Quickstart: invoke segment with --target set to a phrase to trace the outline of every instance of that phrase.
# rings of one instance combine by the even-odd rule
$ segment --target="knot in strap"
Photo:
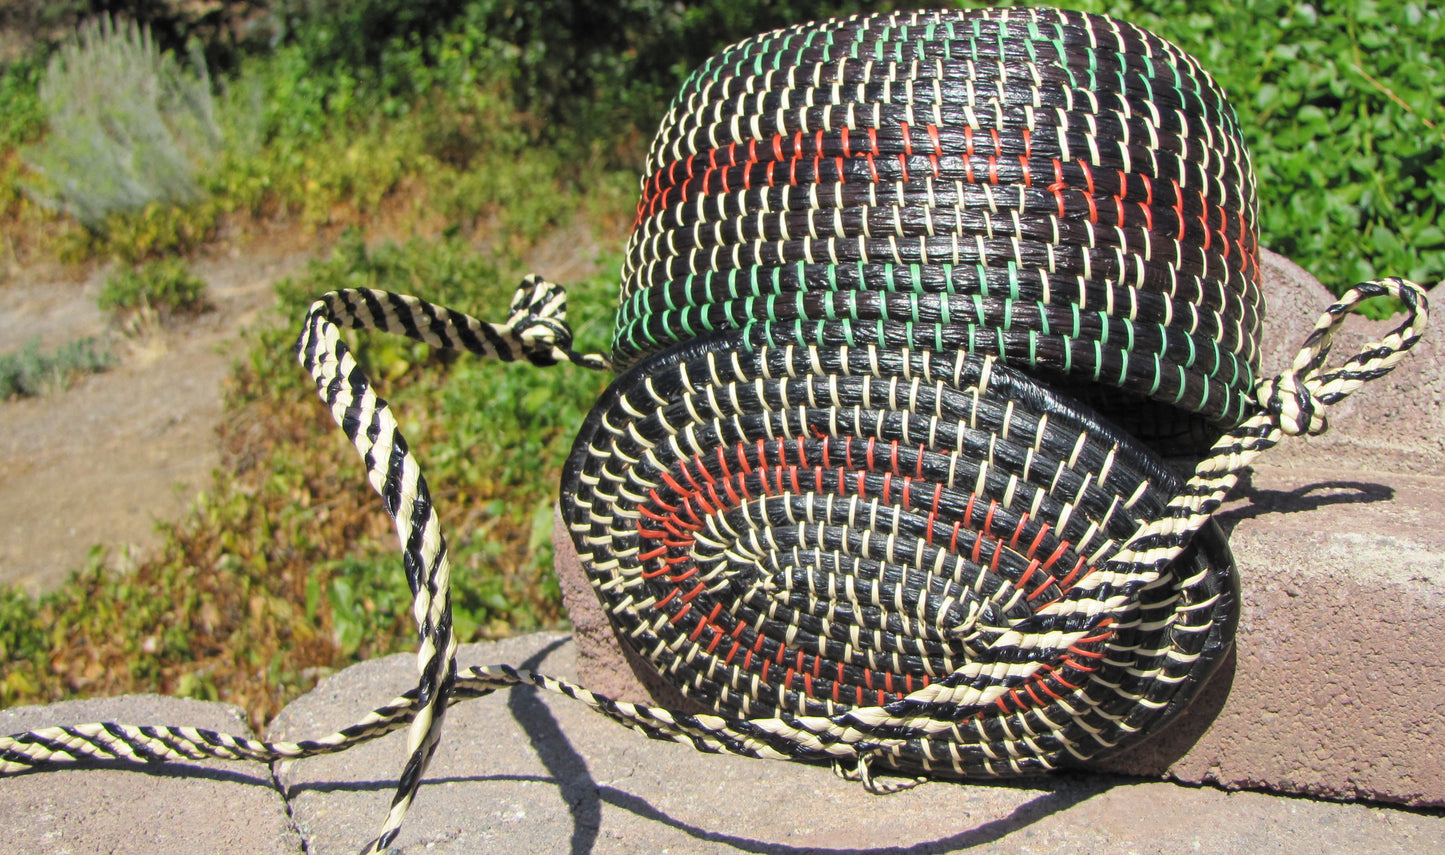
[[[521,323],[513,327],[513,331],[521,343],[522,349],[528,360],[536,364],[552,364],[558,361],[553,354],[555,349],[568,350],[572,342],[572,333],[570,327],[564,322],[551,318],[536,316],[529,316]]]
[[[1177,558],[1216,511],[1245,468],[1262,453],[1277,444],[1282,435],[1319,434],[1327,428],[1323,408],[1342,399],[1367,381],[1384,376],[1417,344],[1428,325],[1428,301],[1422,287],[1403,279],[1389,278],[1356,285],[1323,313],[1288,371],[1257,385],[1254,395],[1260,409],[1221,437],[1196,468],[1194,474],[1160,515],[1140,526],[1110,561],[1116,566],[1161,568]],[[1371,342],[1337,368],[1323,369],[1334,335],[1348,314],[1366,298],[1389,295],[1403,303],[1407,319],[1380,340]]]
[[[1324,407],[1339,401],[1368,381],[1386,375],[1419,340],[1428,324],[1428,300],[1423,288],[1408,280],[1393,277],[1357,285],[1326,309],[1296,356],[1290,369],[1273,378],[1262,381],[1256,388],[1254,397],[1262,411],[1261,416],[1286,435],[1318,435],[1327,429]],[[1333,336],[1340,328],[1349,314],[1364,300],[1375,296],[1392,296],[1402,303],[1406,311],[1406,320],[1380,340],[1371,342],[1336,369],[1323,369],[1331,349]]]
[[[1286,436],[1318,435],[1326,431],[1328,424],[1326,416],[1311,394],[1306,382],[1296,371],[1290,370],[1270,379],[1262,380],[1255,391],[1255,399],[1257,403]]]
[[[551,364],[557,361],[554,350],[568,351],[572,342],[572,331],[566,320],[566,294],[562,287],[533,274],[525,277],[511,301],[507,325],[529,361],[538,364]]]

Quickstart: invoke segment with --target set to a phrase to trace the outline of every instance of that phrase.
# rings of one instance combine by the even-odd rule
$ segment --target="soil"
[[[124,567],[159,542],[156,521],[177,519],[200,491],[207,488],[219,459],[216,431],[221,415],[222,389],[234,361],[245,355],[239,334],[274,303],[274,282],[301,270],[309,252],[253,248],[193,262],[193,270],[206,281],[212,310],[123,334],[96,308],[96,298],[111,268],[99,267],[77,282],[59,268],[38,268],[0,285],[0,352],[11,352],[38,338],[46,350],[85,336],[107,336],[120,362],[107,372],[86,377],[61,393],[0,402],[0,508],[0,585],[19,585],[32,593],[54,588],[85,563],[94,545],[103,544],[110,566]]]
[[[0,529],[0,586],[18,585],[33,594],[59,587],[100,546],[107,566],[124,571],[161,540],[156,523],[178,520],[200,492],[209,488],[220,457],[217,430],[221,420],[224,383],[248,346],[240,337],[274,305],[274,283],[303,271],[307,260],[324,254],[334,235],[304,235],[280,229],[249,237],[241,249],[221,244],[211,257],[192,261],[192,270],[205,280],[212,310],[125,335],[97,309],[97,297],[112,267],[104,265],[80,277],[54,264],[0,275],[0,353],[11,352],[38,338],[45,350],[87,336],[107,336],[121,362],[109,371],[84,378],[61,393],[0,402]],[[627,222],[621,220],[589,228],[577,222],[560,228],[524,255],[526,267],[558,282],[577,281],[600,271],[600,245],[619,245]],[[373,230],[378,238],[398,236],[383,222]]]

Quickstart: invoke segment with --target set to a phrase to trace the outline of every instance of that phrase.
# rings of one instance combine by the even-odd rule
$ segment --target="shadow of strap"
[[[1256,412],[1221,437],[1159,518],[1139,528],[1112,561],[1160,569],[1180,554],[1194,533],[1215,513],[1246,467],[1285,436],[1322,433],[1327,426],[1323,408],[1338,402],[1365,383],[1388,374],[1418,342],[1428,327],[1428,299],[1422,286],[1394,277],[1358,284],[1325,310],[1293,361],[1291,369],[1259,384],[1255,389]],[[1381,339],[1370,342],[1336,369],[1324,368],[1335,335],[1348,315],[1365,299],[1378,296],[1394,296],[1406,307],[1406,319]]]

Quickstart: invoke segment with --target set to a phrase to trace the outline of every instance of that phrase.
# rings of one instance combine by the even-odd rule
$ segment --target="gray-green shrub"
[[[83,24],[75,39],[60,47],[51,58],[38,89],[50,130],[42,142],[23,151],[26,165],[42,179],[25,190],[41,204],[65,211],[93,230],[101,230],[110,212],[139,210],[151,203],[187,204],[201,198],[198,175],[219,153],[221,145],[210,81],[203,62],[193,55],[187,70],[170,54],[158,51],[147,29],[132,22],[117,23],[106,15]]]
[[[18,351],[0,355],[0,402],[15,397],[32,397],[63,389],[78,375],[105,371],[115,364],[115,356],[96,338],[88,337],[61,345],[55,352],[43,352],[38,339],[32,341]]]

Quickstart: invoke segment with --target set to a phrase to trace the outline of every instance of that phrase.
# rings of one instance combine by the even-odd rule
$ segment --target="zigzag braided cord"
[[[605,357],[579,355],[568,348],[572,337],[565,321],[565,292],[559,286],[528,276],[513,299],[508,321],[503,325],[485,324],[465,315],[409,297],[370,290],[345,290],[326,295],[312,306],[296,348],[302,365],[312,374],[322,398],[365,462],[369,480],[395,521],[421,639],[417,656],[420,677],[408,739],[409,756],[388,816],[370,850],[384,850],[396,836],[440,736],[444,713],[455,675],[456,639],[452,631],[449,565],[446,548],[425,481],[385,402],[374,394],[366,377],[340,339],[333,319],[352,326],[393,330],[441,347],[462,347],[480,355],[511,361],[521,356],[541,366],[565,360],[593,368],[607,368]]]
[[[403,562],[413,595],[413,613],[422,636],[417,656],[420,677],[408,741],[409,758],[401,776],[388,817],[372,847],[379,852],[393,841],[439,738],[447,696],[455,675],[454,654],[457,642],[451,630],[450,572],[445,543],[431,505],[428,488],[385,402],[378,398],[326,314],[327,300],[313,305],[297,347],[302,364],[312,375],[332,414],[364,459],[370,484],[381,495],[388,514],[393,517],[404,553]]]
[[[1160,567],[1176,558],[1191,533],[1217,510],[1245,467],[1287,435],[1320,434],[1328,427],[1322,407],[1336,403],[1369,381],[1386,375],[1414,347],[1429,325],[1428,297],[1422,287],[1405,279],[1394,277],[1357,284],[1324,312],[1293,361],[1291,369],[1274,378],[1261,381],[1254,392],[1258,411],[1217,441],[1209,455],[1196,466],[1195,474],[1171,502],[1167,513],[1141,529],[1116,559]],[[1392,296],[1406,307],[1406,320],[1379,341],[1369,343],[1337,369],[1320,370],[1329,354],[1333,337],[1351,311],[1363,301],[1375,296]]]
[[[889,714],[895,706],[858,709],[831,716],[794,716],[753,719],[675,713],[655,707],[614,701],[570,682],[502,665],[455,672],[445,547],[422,478],[389,413],[339,341],[328,315],[349,300],[382,301],[397,308],[393,314],[338,313],[346,323],[367,328],[384,316],[390,328],[462,340],[461,330],[484,328],[474,322],[448,323],[421,333],[417,318],[463,317],[418,301],[373,292],[331,295],[314,305],[298,350],[329,406],[365,459],[370,477],[397,523],[423,638],[419,654],[419,687],[377,709],[352,726],[318,739],[298,742],[265,742],[196,728],[99,724],[47,728],[0,738],[0,775],[74,762],[104,760],[151,763],[208,758],[272,761],[334,753],[410,725],[409,758],[381,833],[364,851],[379,852],[394,840],[440,734],[443,710],[452,704],[522,682],[582,701],[610,718],[654,738],[690,744],[701,751],[771,759],[857,761],[857,777],[876,790],[869,766],[911,740],[927,740],[937,729],[936,709],[926,703],[903,716]],[[1088,577],[1101,584],[1111,575],[1156,573],[1182,552],[1191,537],[1214,513],[1244,466],[1285,436],[1324,430],[1323,407],[1340,400],[1367,381],[1385,375],[1419,340],[1428,325],[1428,303],[1422,288],[1405,280],[1388,279],[1359,285],[1324,313],[1287,373],[1260,384],[1255,395],[1260,409],[1220,440],[1161,518],[1140,527],[1104,569]],[[487,325],[496,336],[476,352],[505,359],[521,353],[545,365],[562,359],[589,366],[603,363],[602,357],[578,355],[535,330],[565,328],[560,288],[529,281],[528,294],[549,289],[550,300],[523,303],[545,309],[535,325],[516,317],[506,325]],[[1333,336],[1350,310],[1365,298],[1395,295],[1407,308],[1406,321],[1334,370],[1322,370]],[[384,476],[376,449],[387,449]],[[410,503],[410,515],[398,510]]]

